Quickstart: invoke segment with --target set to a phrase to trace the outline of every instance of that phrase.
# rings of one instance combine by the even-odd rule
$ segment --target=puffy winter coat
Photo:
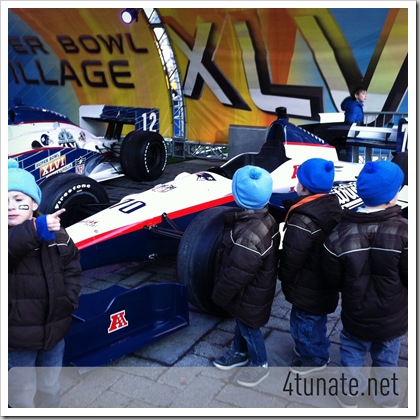
[[[216,280],[212,295],[214,302],[222,307],[233,316],[237,318],[250,327],[258,328],[266,324],[270,316],[277,278],[277,268],[279,243],[280,237],[278,224],[269,213],[267,208],[260,210],[245,210],[237,212],[228,212],[225,217],[225,226],[221,248],[221,265]]]
[[[363,106],[364,106],[363,102],[358,101],[350,96],[343,100],[341,104],[341,108],[345,113],[345,122],[350,123],[359,123],[364,121],[364,115]]]
[[[338,301],[339,294],[337,288],[332,287],[326,279],[322,269],[321,258],[324,241],[326,237],[341,219],[342,210],[336,195],[332,194],[318,194],[298,198],[288,212],[282,246],[280,253],[278,277],[282,285],[282,289],[287,301],[308,312],[319,315],[330,313],[335,311]]]
[[[79,258],[79,252],[75,245],[64,229],[56,232],[56,239],[52,241],[41,241],[32,221],[28,221],[8,229],[8,247],[9,251],[8,286],[9,301],[8,308],[8,331],[9,349],[25,349],[48,350],[55,346],[68,332],[71,322],[71,315],[78,305],[78,299],[81,287],[81,270]]]
[[[384,210],[368,213],[344,211],[342,221],[331,233],[325,243],[323,255],[323,265],[329,280],[342,291],[342,321],[344,329],[349,333],[363,340],[389,340],[402,335],[407,331],[408,323],[408,221],[401,216],[400,206],[394,206]]]

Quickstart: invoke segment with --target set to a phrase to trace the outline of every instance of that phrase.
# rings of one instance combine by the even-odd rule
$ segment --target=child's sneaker
[[[322,370],[326,368],[329,361],[325,364],[321,365],[315,362],[312,358],[307,358],[298,357],[294,358],[290,367],[290,371],[297,374],[304,375],[314,372]]]
[[[249,387],[253,387],[257,385],[263,381],[269,374],[269,370],[267,365],[263,366],[252,366],[241,369],[236,379],[237,383],[242,386]]]
[[[213,365],[218,368],[224,370],[228,370],[233,368],[247,365],[249,361],[247,354],[238,352],[233,349],[229,349],[226,353],[217,359],[213,361]]]

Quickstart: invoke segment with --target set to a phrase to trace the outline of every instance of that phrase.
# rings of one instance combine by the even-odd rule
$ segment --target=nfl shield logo
[[[81,158],[80,158],[75,161],[75,170],[76,174],[81,175],[83,175],[85,171],[85,159]]]

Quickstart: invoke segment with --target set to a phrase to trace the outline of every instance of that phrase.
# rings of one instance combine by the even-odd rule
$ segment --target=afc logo
[[[121,311],[110,315],[110,321],[111,321],[110,325],[108,329],[108,333],[111,333],[121,329],[128,326],[128,322],[125,317],[125,310]]]

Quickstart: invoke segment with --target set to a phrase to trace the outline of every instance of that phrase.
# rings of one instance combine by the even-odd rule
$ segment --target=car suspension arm
[[[162,213],[162,220],[166,221],[168,223],[171,228],[169,229],[159,226],[155,225],[151,226],[145,226],[144,228],[155,233],[166,236],[178,239],[182,238],[184,232],[181,230],[179,228],[174,221],[170,219],[166,213]]]

